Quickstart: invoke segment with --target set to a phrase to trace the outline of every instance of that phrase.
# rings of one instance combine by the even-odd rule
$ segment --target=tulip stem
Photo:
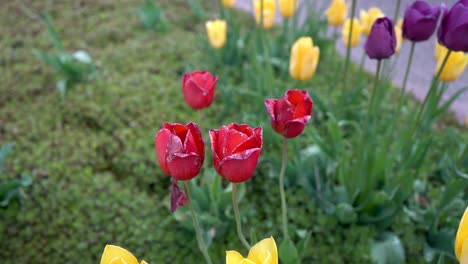
[[[393,22],[396,23],[400,9],[401,4],[401,0],[397,0],[397,3],[393,19]]]
[[[350,33],[348,37],[348,44],[351,43],[352,35],[351,33],[353,32],[354,20],[356,5],[357,0],[353,0],[352,3],[352,10],[350,24]],[[348,67],[350,59],[351,53],[351,45],[347,45],[346,56],[345,64],[344,69],[344,75],[343,81],[346,82],[347,76]]]
[[[401,112],[401,108],[403,104],[404,100],[404,94],[405,96],[407,82],[409,75],[410,70],[413,58],[415,47],[416,42],[412,42],[411,46],[410,53],[407,65],[403,83],[400,93],[399,98],[399,103],[396,109],[397,113],[395,120],[397,121],[398,117],[399,116]]]
[[[375,75],[374,84],[373,88],[369,105],[369,113],[367,114],[371,115],[373,110],[373,106],[375,98],[376,91],[378,86],[379,76],[380,71],[382,62],[383,61],[379,59],[377,63],[377,69]]]
[[[286,239],[289,237],[288,232],[288,226],[287,209],[285,193],[284,188],[284,176],[286,167],[287,157],[287,138],[283,137],[282,161],[282,163],[279,178],[280,193],[281,201],[282,212],[283,232],[284,238]]]
[[[184,182],[185,192],[187,196],[187,203],[188,203],[192,218],[196,233],[196,236],[199,248],[208,264],[212,264],[212,262],[203,238],[201,229],[197,219],[196,216],[192,203],[192,201],[188,184],[188,181],[182,181]]]
[[[242,231],[242,225],[241,221],[240,216],[237,199],[237,185],[236,183],[232,183],[232,199],[235,216],[236,221],[237,233],[240,240],[245,247],[246,247],[249,251],[251,247],[250,245],[245,238]]]
[[[438,81],[443,70],[451,54],[452,50],[448,50],[444,59],[441,66],[436,75],[432,80],[430,88],[416,117],[415,126],[417,126],[420,121],[422,113],[423,113],[430,98],[434,92],[434,90],[438,88],[437,87]]]

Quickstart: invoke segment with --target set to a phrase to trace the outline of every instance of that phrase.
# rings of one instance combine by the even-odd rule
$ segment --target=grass
[[[198,115],[183,102],[181,90],[181,75],[188,70],[211,67],[198,39],[205,34],[203,23],[193,24],[187,1],[162,0],[160,4],[171,24],[168,33],[145,32],[139,24],[136,11],[142,3],[128,0],[114,1],[44,1],[28,4],[14,0],[0,7],[0,24],[5,25],[0,31],[0,45],[4,51],[0,56],[0,143],[15,142],[14,152],[7,162],[6,170],[8,177],[15,177],[17,172],[27,171],[33,179],[33,185],[26,190],[27,196],[22,202],[0,210],[0,257],[7,263],[49,263],[64,262],[97,263],[106,243],[123,246],[148,263],[201,263],[203,258],[197,248],[194,232],[174,219],[168,209],[170,180],[157,166],[153,139],[163,122],[179,122],[198,121]],[[289,189],[291,226],[298,230],[311,230],[313,234],[304,263],[370,263],[368,249],[375,230],[369,226],[343,226],[317,206],[309,196],[299,189]],[[90,83],[82,83],[69,90],[65,98],[61,98],[55,89],[54,73],[31,54],[33,49],[46,51],[52,47],[44,26],[38,16],[45,11],[49,13],[67,51],[83,49],[88,51],[99,66],[100,78]],[[247,233],[254,231],[259,238],[280,234],[280,224],[278,190],[269,186],[276,186],[276,175],[268,175],[269,168],[279,166],[274,157],[278,149],[274,140],[267,144],[257,175],[246,186],[246,195],[240,206],[245,216]],[[240,106],[248,91],[247,84],[223,74],[220,78],[220,86],[230,87],[234,99],[226,96],[218,89],[213,106],[203,112],[203,119],[199,122],[207,142],[209,128],[216,128],[228,122],[250,122],[257,117]],[[409,219],[404,218],[393,228],[402,232],[409,263],[422,263],[422,239]],[[224,235],[216,237],[209,250],[216,262],[222,262],[226,249],[242,249],[233,228]],[[318,88],[327,82],[332,65],[324,59],[313,82]],[[279,139],[264,122],[265,137]],[[230,110],[226,112],[223,104],[230,100],[236,100]],[[211,167],[211,155],[208,150],[205,168]],[[252,19],[244,14],[235,14],[245,19]],[[281,87],[289,85],[279,81],[276,85]],[[219,112],[227,113],[220,117]]]

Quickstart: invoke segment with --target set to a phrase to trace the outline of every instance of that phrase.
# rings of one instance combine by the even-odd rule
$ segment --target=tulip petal
[[[171,136],[170,130],[162,128],[156,135],[155,138],[155,145],[158,161],[159,164],[161,168],[166,174],[170,175],[169,171],[167,167],[166,160],[167,153],[166,153],[169,140]]]
[[[218,152],[217,148],[218,144],[218,136],[221,129],[218,131],[219,130],[210,129],[209,132],[211,147],[214,157],[213,158],[213,164],[215,168],[219,167],[220,158]]]
[[[253,149],[249,149],[245,151],[238,153],[234,154],[223,159],[219,164],[218,173],[229,181],[235,183],[242,182],[246,181],[251,178],[256,168],[261,151],[261,148],[257,148]]]
[[[459,259],[460,263],[461,264],[468,264],[468,237],[463,243],[461,254]]]
[[[142,260],[140,264],[148,264],[146,261]]]
[[[178,180],[189,180],[196,176],[200,171],[202,164],[202,160],[200,156],[194,153],[184,154],[186,153],[175,153],[168,156],[167,159],[167,166],[171,176]]]
[[[138,261],[134,255],[127,250],[118,246],[110,245],[106,245],[106,246],[102,255],[101,259],[100,264],[124,263],[129,264],[138,264]]]
[[[264,102],[267,112],[270,117],[272,121],[272,122],[276,121],[276,116],[275,109],[276,103],[279,101],[276,99],[266,99]]]
[[[306,124],[307,124],[311,117],[309,116],[305,116],[305,117],[298,119],[296,119],[286,123],[285,129],[283,133],[283,136],[287,138],[293,138],[298,136],[302,133],[304,129]]]
[[[467,243],[466,241],[468,238],[468,207],[467,207],[460,221],[455,241],[455,254],[457,258],[461,261],[462,253],[462,249],[465,250],[464,248]]]
[[[244,258],[239,252],[232,250],[230,251],[226,251],[226,264],[237,264],[241,263],[241,262]]]
[[[278,256],[276,244],[272,236],[269,238],[263,239],[263,240],[254,245],[251,249],[249,253],[248,258],[256,263],[259,263],[278,264]]]
[[[203,140],[201,132],[199,128],[195,123],[191,122],[186,125],[189,131],[190,131],[197,149],[196,153],[200,155],[202,159],[202,163],[203,163],[205,154],[205,144]]]
[[[170,209],[172,213],[176,211],[177,210],[179,206],[183,206],[185,205],[187,201],[187,196],[186,198],[185,194],[179,187],[176,179],[173,179],[171,195],[171,209]]]

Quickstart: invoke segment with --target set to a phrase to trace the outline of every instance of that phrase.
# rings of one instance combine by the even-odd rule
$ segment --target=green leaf
[[[371,247],[371,257],[374,262],[380,264],[396,264],[405,263],[405,252],[401,241],[398,236],[392,233],[387,233],[380,235]]]
[[[47,30],[50,36],[55,47],[61,51],[65,50],[64,49],[63,45],[53,25],[49,15],[46,13],[44,16],[44,21],[46,25]]]
[[[279,257],[281,261],[281,263],[286,264],[296,264],[298,261],[298,252],[294,244],[291,240],[290,238],[286,238],[281,244],[279,248]]]

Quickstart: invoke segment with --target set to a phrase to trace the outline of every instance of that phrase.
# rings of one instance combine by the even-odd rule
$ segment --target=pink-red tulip
[[[265,104],[267,111],[271,118],[271,126],[276,132],[287,138],[293,138],[301,134],[310,119],[313,106],[313,102],[307,91],[301,90],[288,90],[282,99],[265,99]]]
[[[195,71],[185,74],[184,74],[182,82],[183,82],[183,92],[186,103],[193,109],[201,109],[210,106],[213,100],[217,81],[219,77],[213,76],[210,72],[204,71]]]
[[[204,160],[205,149],[202,135],[198,126],[191,122],[185,125],[175,123],[173,124],[165,123],[162,128],[155,137],[155,145],[158,161],[161,168],[166,174],[170,175],[173,179],[171,198],[171,211],[174,212],[178,206],[182,206],[186,203],[186,198],[184,194],[179,188],[177,184],[177,180],[189,180],[195,177],[199,172]]]
[[[262,127],[252,128],[244,124],[239,125],[233,123],[227,126],[223,126],[218,130],[210,130],[211,147],[214,154],[214,166],[217,172],[223,177],[229,181],[235,183],[247,181],[252,177],[257,165],[263,144]]]

